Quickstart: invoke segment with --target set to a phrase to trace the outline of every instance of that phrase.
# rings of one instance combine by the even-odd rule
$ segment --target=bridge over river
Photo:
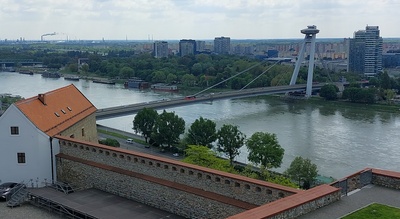
[[[209,102],[217,100],[241,98],[255,96],[274,94],[293,92],[302,92],[306,90],[306,84],[298,84],[296,85],[277,86],[271,87],[266,87],[247,89],[238,90],[223,92],[203,94],[195,96],[189,96],[180,98],[172,99],[167,99],[156,101],[146,102],[119,106],[100,109],[97,110],[96,115],[97,120],[107,119],[122,116],[131,115],[136,113],[144,108],[152,108],[157,110],[200,103],[205,102]],[[313,85],[313,90],[319,90],[326,83],[318,83]]]

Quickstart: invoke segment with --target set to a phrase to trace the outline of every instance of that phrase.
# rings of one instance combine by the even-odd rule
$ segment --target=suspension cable
[[[261,62],[249,67],[246,69],[226,79],[220,82],[205,89],[193,95],[194,96],[196,96],[202,93],[219,85],[233,78],[250,70],[260,65],[266,63],[264,62],[268,62],[265,60]]]
[[[281,61],[278,61],[276,62],[263,72],[260,74],[246,85],[239,90],[243,90],[244,89],[260,77],[268,71],[273,67],[279,63]]]

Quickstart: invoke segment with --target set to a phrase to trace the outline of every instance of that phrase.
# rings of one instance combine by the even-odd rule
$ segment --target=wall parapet
[[[240,219],[244,218],[261,219],[266,219],[264,218],[273,219],[288,219],[295,218],[339,200],[341,196],[340,193],[340,189],[324,184],[302,192],[258,207],[232,216],[228,217],[228,219]]]
[[[267,182],[207,168],[185,163],[178,161],[124,149],[111,147],[104,145],[83,141],[62,136],[57,136],[60,147],[60,154],[57,155],[57,169],[58,179],[70,183],[78,183],[77,186],[83,188],[95,187],[110,192],[116,192],[114,188],[103,185],[102,180],[108,180],[101,176],[94,175],[89,171],[99,172],[98,168],[106,175],[114,175],[120,179],[124,178],[123,185],[127,181],[132,182],[126,186],[131,187],[133,185],[144,186],[142,190],[145,191],[149,189],[149,184],[158,184],[160,189],[167,193],[171,193],[178,190],[195,200],[201,199],[199,197],[205,198],[209,201],[217,202],[216,206],[225,206],[222,208],[231,209],[228,216],[277,200],[299,193],[301,190],[287,187]],[[144,196],[139,191],[135,191],[135,194],[128,196],[133,199]],[[155,200],[148,200],[149,205],[156,206]],[[125,194],[130,194],[133,192],[129,190]],[[187,211],[179,214],[186,215]],[[123,186],[120,190],[127,190]],[[157,207],[163,209],[162,205]],[[175,199],[175,195],[170,195]]]
[[[373,176],[372,179],[372,184],[394,189],[399,190],[400,190],[400,173],[398,172],[385,170],[377,169],[372,169]]]
[[[348,193],[357,189],[360,189],[365,186],[371,184],[400,190],[400,174],[399,172],[384,170],[373,168],[366,168],[364,169],[332,183],[330,185],[341,189],[342,195],[347,195]]]

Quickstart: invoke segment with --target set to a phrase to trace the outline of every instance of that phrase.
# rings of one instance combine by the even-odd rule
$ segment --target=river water
[[[215,101],[211,104],[199,104],[167,109],[167,111],[173,111],[185,120],[187,128],[200,116],[210,119],[216,122],[218,128],[225,124],[239,125],[239,129],[249,137],[256,132],[264,132],[275,133],[281,146],[285,149],[285,153],[282,166],[275,170],[281,172],[288,168],[292,160],[297,156],[308,158],[317,165],[321,175],[341,178],[367,167],[381,168],[400,172],[400,113],[398,114],[359,109],[353,105],[352,107],[310,103],[305,101],[289,101],[277,98],[263,97],[253,98]],[[31,97],[72,83],[98,108],[122,105],[184,96],[178,93],[143,91],[132,89],[124,89],[122,85],[113,85],[97,84],[90,81],[82,80],[74,82],[61,79],[43,78],[39,75],[25,75],[16,73],[0,72],[0,94],[7,93],[24,97]],[[99,124],[131,132],[134,115],[98,121]],[[246,162],[247,148],[242,148],[241,154],[237,157],[237,161]]]

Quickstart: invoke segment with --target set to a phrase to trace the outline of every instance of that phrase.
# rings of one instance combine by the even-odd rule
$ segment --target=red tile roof
[[[96,107],[72,84],[67,86],[66,86],[34,97],[19,101],[15,104],[28,119],[39,129],[50,136],[55,136],[73,125],[79,121],[96,112]]]

